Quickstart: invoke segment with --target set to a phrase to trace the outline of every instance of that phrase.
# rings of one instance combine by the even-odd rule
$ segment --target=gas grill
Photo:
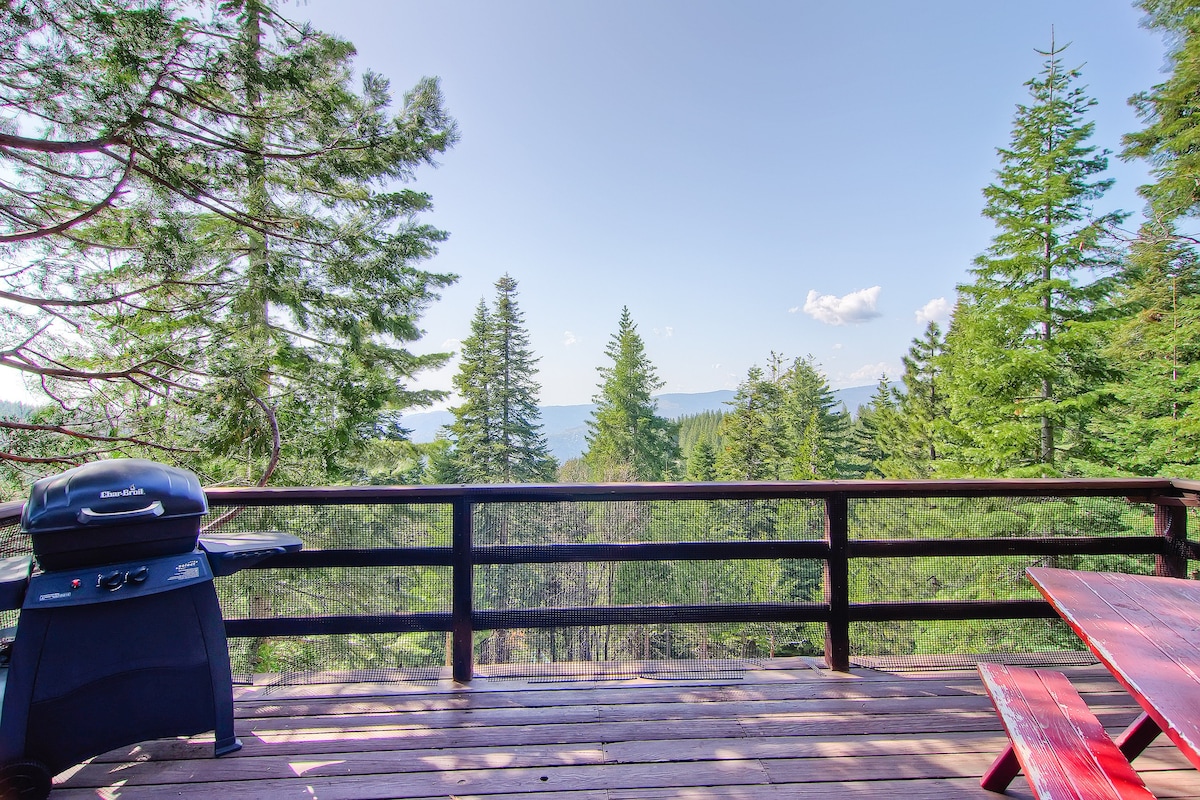
[[[206,498],[194,473],[142,459],[116,459],[91,463],[36,482],[22,513],[22,528],[30,536],[33,555],[0,560],[0,610],[21,609],[6,669],[0,668],[3,696],[0,708],[0,798],[45,798],[54,774],[110,749],[152,739],[214,731],[216,757],[241,748],[234,734],[231,672],[225,631],[213,583],[213,575],[228,575],[278,553],[299,550],[301,540],[275,531],[200,536],[200,519],[208,510]]]

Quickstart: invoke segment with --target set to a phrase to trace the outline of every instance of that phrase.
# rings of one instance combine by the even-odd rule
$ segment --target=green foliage
[[[946,397],[954,430],[947,449],[953,472],[972,475],[1050,475],[1081,472],[1096,457],[1084,428],[1098,401],[1093,391],[1107,373],[1095,332],[1086,325],[1109,288],[1106,282],[1083,274],[1110,263],[1110,255],[1099,245],[1102,232],[1120,218],[1115,214],[1093,219],[1088,203],[1102,196],[1112,181],[1095,178],[1107,168],[1106,155],[1087,145],[1094,126],[1083,118],[1094,102],[1075,85],[1080,73],[1062,68],[1059,49],[1052,43],[1041,74],[1028,83],[1032,104],[1018,106],[1009,147],[997,149],[1001,160],[996,182],[984,189],[984,215],[994,221],[998,230],[988,250],[976,260],[973,283],[959,286],[959,298],[945,348]]]
[[[879,460],[874,463],[874,471],[886,478],[913,479],[928,478],[937,472],[943,449],[948,414],[941,366],[944,346],[941,330],[936,323],[930,322],[923,336],[915,339],[903,360],[905,371],[902,377],[903,390],[892,388],[890,399],[878,398],[872,405]]]
[[[718,476],[730,480],[766,480],[778,477],[783,456],[784,434],[781,416],[782,400],[776,374],[768,378],[760,367],[752,366],[748,371],[746,380],[740,384],[735,395],[732,411],[722,420],[720,432],[724,446],[717,459]]]
[[[363,454],[361,463],[366,476],[366,482],[371,485],[399,485],[420,483],[424,472],[436,445],[431,443],[418,445],[404,439],[377,439],[369,442]]]
[[[806,480],[846,477],[853,473],[848,457],[851,422],[849,414],[837,404],[825,379],[817,370],[810,357],[795,360],[785,368],[783,357],[773,352],[768,373],[758,366],[751,367],[735,395],[733,411],[723,418],[720,429],[724,448],[717,458],[717,475],[726,480]]]
[[[1200,300],[1195,237],[1186,234],[1200,209],[1200,160],[1195,147],[1200,72],[1200,7],[1182,0],[1142,0],[1146,26],[1163,33],[1169,44],[1166,80],[1131,99],[1145,127],[1126,136],[1123,157],[1145,159],[1154,181],[1138,189],[1147,202],[1147,221],[1142,225],[1119,275],[1110,320],[1101,329],[1106,338],[1105,354],[1119,371],[1103,388],[1112,405],[1092,421],[1107,467],[1115,473],[1199,477],[1200,429],[1194,410],[1200,395]]]
[[[725,412],[719,411],[704,411],[696,414],[683,416],[676,420],[679,430],[679,448],[682,453],[691,453],[697,444],[704,442],[718,451],[721,447],[720,424]]]
[[[718,411],[706,411],[693,415],[684,416],[677,420],[680,453],[685,456],[684,479],[693,482],[709,482],[717,479],[716,458],[723,446],[720,434],[720,425],[725,413]]]
[[[886,375],[879,379],[876,390],[868,404],[859,408],[851,430],[850,469],[855,477],[880,477],[879,466],[885,459],[885,432],[898,426],[900,417],[896,401]]]
[[[688,454],[685,476],[686,480],[694,482],[708,482],[715,481],[717,476],[716,467],[716,449],[706,441],[697,441]]]
[[[522,314],[516,304],[516,281],[506,274],[496,282],[496,299],[491,309],[481,300],[472,323],[470,336],[464,340],[462,359],[454,384],[463,402],[452,410],[456,420],[449,427],[455,482],[484,483],[542,482],[552,480],[557,466],[541,433],[540,414],[537,404],[536,360],[531,352]]]
[[[109,455],[141,455],[185,464],[211,482],[321,483],[366,480],[358,460],[371,439],[400,435],[387,413],[432,400],[436,394],[404,388],[417,372],[445,363],[445,354],[418,355],[405,348],[421,336],[415,320],[454,277],[418,269],[446,234],[418,221],[430,198],[402,185],[453,144],[457,135],[435,80],[422,79],[393,112],[387,82],[369,71],[353,86],[351,44],[290,22],[265,2],[138,3],[49,0],[0,17],[6,140],[0,154],[7,175],[0,202],[17,212],[0,221],[0,247],[27,267],[6,276],[6,289],[19,310],[0,326],[4,363],[40,378],[64,412],[59,428],[43,427],[19,455],[32,473]]]
[[[594,479],[604,480],[621,479],[643,481],[658,481],[669,477],[677,467],[679,452],[677,425],[657,414],[657,404],[651,395],[663,385],[645,353],[644,345],[627,307],[623,307],[617,330],[604,350],[612,365],[597,368],[603,378],[595,399],[597,407],[588,423],[586,460]]]
[[[1117,369],[1117,377],[1105,386],[1109,403],[1102,413],[1092,417],[1092,429],[1100,440],[1104,463],[1116,474],[1159,475],[1171,477],[1200,477],[1200,420],[1196,411],[1200,405],[1200,273],[1194,248],[1177,237],[1172,226],[1146,223],[1133,243],[1113,302],[1114,318],[1102,326],[1106,339],[1104,354]]]
[[[1163,33],[1169,42],[1167,79],[1149,90],[1136,95],[1130,100],[1144,124],[1144,129],[1124,136],[1124,157],[1144,159],[1149,162],[1153,183],[1140,187],[1140,193],[1148,200],[1153,220],[1166,223],[1181,217],[1193,217],[1200,211],[1200,186],[1196,179],[1200,172],[1200,154],[1195,146],[1197,116],[1200,112],[1200,7],[1191,0],[1141,0],[1138,4],[1146,13],[1145,26]]]

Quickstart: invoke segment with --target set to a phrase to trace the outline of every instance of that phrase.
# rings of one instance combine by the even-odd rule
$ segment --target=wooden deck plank
[[[51,800],[170,798],[336,799],[481,800],[716,800],[904,796],[906,800],[998,797],[978,787],[978,778],[1007,741],[976,676],[969,669],[892,674],[860,669],[848,677],[787,662],[783,668],[750,671],[739,679],[680,681],[636,679],[592,682],[478,681],[465,688],[451,683],[239,687],[236,728],[246,747],[220,760],[211,758],[211,737],[161,740],[115,751],[57,777]],[[1153,746],[1133,763],[1158,797],[1200,800],[1200,776],[1169,742]],[[1099,666],[1064,668],[1107,728],[1118,731],[1137,714],[1136,705]],[[1006,797],[1030,798],[1023,778],[1017,778]]]

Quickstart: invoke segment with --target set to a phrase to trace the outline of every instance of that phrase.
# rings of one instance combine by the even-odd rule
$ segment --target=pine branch
[[[125,136],[113,135],[78,141],[38,139],[0,132],[0,149],[10,149],[53,154],[86,154],[102,152],[107,148],[114,146],[128,146]]]
[[[0,235],[0,244],[27,241],[38,238],[48,237],[65,231],[88,220],[104,209],[110,208],[115,200],[121,193],[130,175],[135,160],[131,154],[121,177],[106,197],[78,216],[51,226],[13,234]]]
[[[198,449],[167,446],[155,441],[143,439],[133,436],[106,436],[87,432],[66,426],[58,425],[26,423],[12,420],[0,419],[0,429],[57,433],[69,437],[93,442],[130,444],[149,447],[162,451],[189,453],[199,453]]]

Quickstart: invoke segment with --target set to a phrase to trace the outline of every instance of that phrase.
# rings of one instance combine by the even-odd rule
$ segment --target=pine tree
[[[605,351],[612,364],[597,368],[603,378],[595,399],[597,407],[588,423],[586,461],[595,479],[611,479],[617,477],[640,481],[657,481],[665,479],[676,467],[679,457],[676,426],[657,413],[657,403],[651,394],[663,386],[645,352],[644,345],[627,307],[623,307],[617,331],[611,338]]]
[[[696,482],[710,482],[716,480],[716,449],[707,441],[701,440],[696,442],[690,451],[688,456],[685,476],[687,481]]]
[[[751,367],[734,397],[734,409],[722,419],[721,433],[724,447],[718,458],[718,473],[722,478],[732,480],[798,480],[846,477],[850,470],[847,455],[851,423],[849,415],[836,401],[826,380],[817,370],[810,357],[795,360],[785,368],[783,356],[772,352],[768,372],[757,366]]]
[[[1200,477],[1200,347],[1200,262],[1193,247],[1181,240],[1172,227],[1148,221],[1129,251],[1114,305],[1120,316],[1106,327],[1108,340],[1104,353],[1118,369],[1118,377],[1106,386],[1114,402],[1093,420],[1093,427],[1104,443],[1104,463],[1119,474]]]
[[[859,407],[851,432],[852,473],[854,477],[882,477],[882,465],[887,455],[885,439],[888,428],[896,426],[899,416],[896,398],[886,375],[880,377],[875,391],[867,405]]]
[[[387,81],[369,72],[352,85],[352,45],[288,21],[263,0],[147,4],[49,0],[0,17],[4,104],[38,136],[0,135],[0,166],[15,177],[0,189],[0,205],[16,212],[0,219],[0,242],[28,268],[5,276],[6,294],[23,308],[2,331],[3,362],[39,379],[65,411],[61,433],[47,426],[41,433],[80,445],[63,454],[49,444],[22,457],[52,467],[114,454],[145,455],[183,462],[211,480],[298,483],[364,479],[359,458],[370,440],[401,433],[388,415],[438,396],[405,388],[418,371],[445,363],[445,354],[416,355],[405,348],[421,336],[415,320],[454,277],[418,269],[446,234],[418,222],[429,196],[399,185],[453,144],[457,135],[434,80],[422,80],[393,114]]]
[[[1142,130],[1125,135],[1123,157],[1127,159],[1140,158],[1149,162],[1153,183],[1140,187],[1140,192],[1149,202],[1152,219],[1160,224],[1169,224],[1182,217],[1193,217],[1200,213],[1200,153],[1195,146],[1196,122],[1200,113],[1200,7],[1192,0],[1142,0],[1138,4],[1146,12],[1145,25],[1166,35],[1170,46],[1168,54],[1169,78],[1148,91],[1134,96],[1131,101],[1145,125]]]
[[[782,379],[783,399],[783,419],[787,427],[789,463],[788,472],[781,477],[792,480],[811,480],[847,477],[852,473],[847,454],[850,448],[851,420],[848,413],[835,398],[826,378],[818,371],[811,356],[795,360]]]
[[[540,412],[537,404],[536,359],[531,352],[523,315],[516,303],[517,282],[507,274],[497,280],[494,306],[490,311],[483,300],[479,302],[469,338],[463,341],[462,363],[453,383],[464,401],[452,410],[456,418],[450,429],[458,475],[469,483],[526,483],[552,480],[556,465],[541,431]]]
[[[976,260],[973,283],[959,286],[959,300],[947,340],[948,399],[959,442],[951,455],[963,473],[1051,475],[1074,471],[1089,457],[1089,439],[1081,433],[1096,398],[1088,392],[1105,375],[1095,335],[1084,323],[1105,295],[1107,284],[1086,272],[1110,262],[1098,243],[1104,230],[1119,219],[1116,214],[1092,219],[1089,202],[1101,197],[1112,181],[1095,178],[1107,168],[1106,154],[1086,144],[1094,125],[1083,118],[1094,102],[1075,85],[1080,73],[1062,68],[1061,49],[1052,43],[1040,75],[1028,83],[1032,104],[1018,106],[1009,147],[997,149],[1001,160],[996,182],[985,188],[985,216],[993,220],[998,230],[988,250]]]
[[[733,409],[721,420],[720,431],[723,447],[717,458],[717,473],[723,479],[745,481],[772,480],[780,477],[786,445],[784,427],[782,420],[782,398],[779,383],[782,357],[772,353],[771,374],[765,374],[762,368],[756,365],[749,368],[745,380],[738,386],[733,402]]]
[[[462,398],[462,403],[451,409],[455,420],[447,429],[453,445],[453,470],[441,465],[438,473],[443,476],[453,475],[463,482],[487,482],[500,472],[494,398],[500,369],[491,314],[485,300],[481,298],[471,325],[471,333],[463,340],[459,369],[451,382]]]
[[[1120,273],[1113,307],[1115,320],[1103,329],[1109,338],[1106,354],[1121,371],[1107,388],[1115,402],[1094,424],[1104,442],[1106,463],[1121,474],[1195,476],[1200,455],[1200,423],[1195,412],[1200,395],[1200,279],[1195,237],[1180,234],[1180,228],[1190,230],[1200,210],[1200,159],[1195,146],[1200,108],[1200,7],[1189,0],[1141,0],[1148,28],[1162,32],[1169,42],[1167,80],[1130,99],[1145,127],[1125,137],[1123,158],[1147,160],[1154,181],[1138,189],[1147,202],[1147,222],[1141,227]]]
[[[941,369],[943,340],[940,328],[935,322],[929,322],[923,337],[915,338],[903,360],[905,371],[902,377],[903,390],[892,388],[893,411],[879,414],[877,439],[883,458],[875,466],[884,477],[910,479],[931,477],[937,471],[947,413]]]

